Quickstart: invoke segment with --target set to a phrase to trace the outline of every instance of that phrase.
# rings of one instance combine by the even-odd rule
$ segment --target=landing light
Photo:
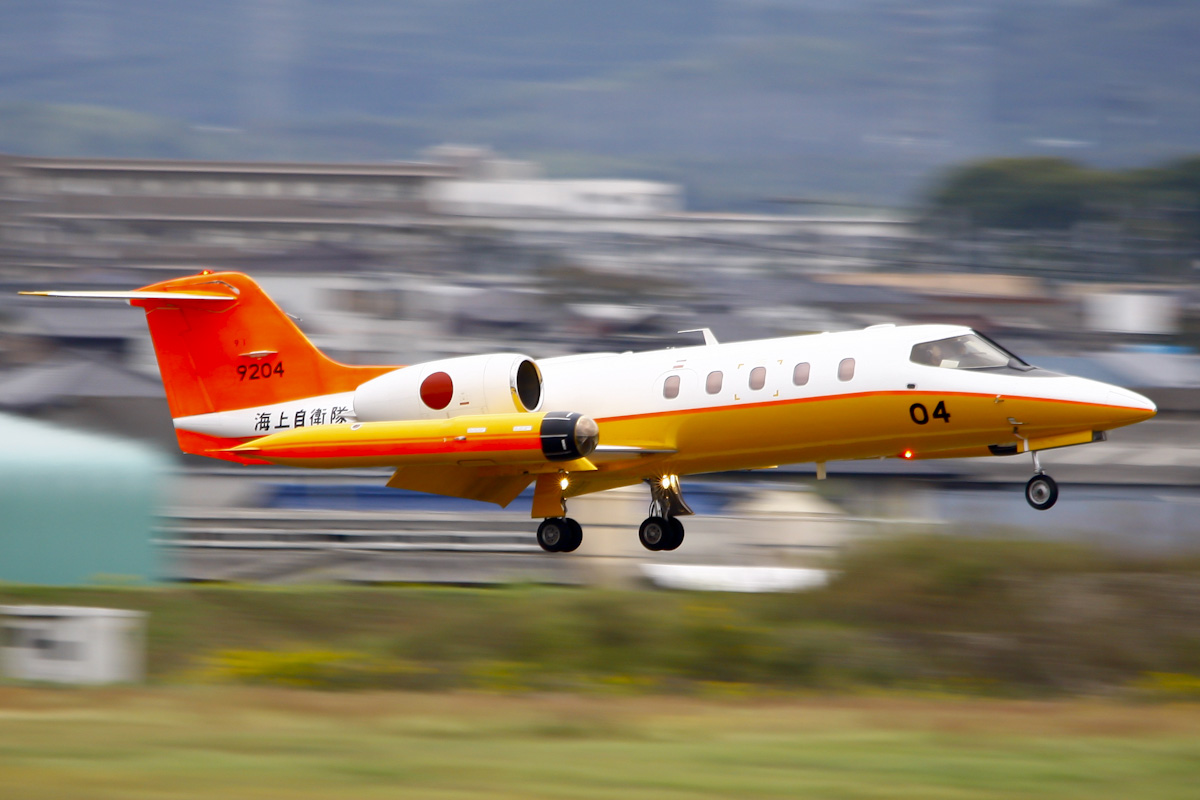
[[[563,475],[559,482],[560,488],[565,491],[569,485],[569,478],[565,475]]]

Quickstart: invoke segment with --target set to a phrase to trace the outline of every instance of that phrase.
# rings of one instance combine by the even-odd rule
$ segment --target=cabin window
[[[806,362],[796,364],[793,371],[793,384],[797,386],[802,386],[807,384],[809,380],[811,371],[811,364]]]
[[[839,363],[838,372],[838,379],[844,382],[849,381],[854,378],[855,370],[855,358],[846,358]]]
[[[677,398],[680,392],[680,387],[681,379],[679,375],[672,375],[666,378],[663,387],[663,396],[667,399],[673,399]]]
[[[720,371],[714,371],[709,373],[706,380],[706,392],[711,395],[717,394],[721,391],[723,383],[723,373]]]
[[[766,378],[766,368],[760,366],[751,370],[749,378],[749,388],[752,390],[760,390],[765,386]]]

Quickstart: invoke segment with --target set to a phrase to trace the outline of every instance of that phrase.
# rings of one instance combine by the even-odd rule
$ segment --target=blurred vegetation
[[[959,220],[979,228],[1066,230],[1082,222],[1124,223],[1127,227],[1145,228],[1148,222],[1155,224],[1161,234],[1194,241],[1200,238],[1200,156],[1191,156],[1148,169],[1111,171],[1089,168],[1067,160],[1055,158],[1014,158],[981,160],[957,167],[948,172],[929,194],[933,217],[941,222]]]
[[[177,586],[149,589],[0,586],[0,601],[114,606],[150,611],[149,671],[153,680],[169,682],[232,682],[334,688],[553,690],[690,693],[889,687],[1016,695],[1122,691],[1145,695],[1187,696],[1200,677],[1200,561],[1137,562],[1069,545],[947,537],[920,537],[876,541],[847,551],[829,587],[801,594],[753,595],[508,586],[502,588]]]
[[[1084,168],[1069,161],[1053,158],[1025,158],[1021,159],[995,159],[973,163],[954,169],[933,192],[932,205],[937,213],[944,216],[965,215],[974,226],[999,228],[1068,228],[1085,218],[1085,214],[1100,214],[1100,205],[1089,206],[1089,200],[1098,198],[1100,193],[1109,189],[1104,175]]]

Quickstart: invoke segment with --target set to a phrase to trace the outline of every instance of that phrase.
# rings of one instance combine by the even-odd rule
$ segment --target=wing
[[[391,488],[395,488],[494,503],[502,507],[509,505],[537,476],[530,474],[488,475],[483,469],[446,465],[447,466],[399,467],[386,485]]]
[[[675,453],[675,449],[635,446],[601,445],[586,459],[541,465],[517,467],[493,465],[467,466],[461,464],[447,465],[408,466],[398,468],[387,483],[388,487],[481,501],[506,507],[536,479],[545,484],[553,497],[553,505],[557,507],[559,492],[557,486],[559,469],[570,475],[569,488],[561,494],[576,496],[639,483],[645,477],[642,466]]]

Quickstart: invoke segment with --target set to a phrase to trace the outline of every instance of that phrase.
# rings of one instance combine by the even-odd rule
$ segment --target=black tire
[[[667,551],[672,551],[677,549],[683,542],[685,533],[683,523],[676,517],[668,517],[668,522],[670,526],[670,535],[669,539],[660,550]]]
[[[570,541],[571,527],[565,518],[546,518],[539,526],[537,533],[537,540],[542,549],[548,552],[562,552],[562,546]]]
[[[1030,479],[1025,488],[1025,496],[1030,506],[1037,510],[1048,510],[1056,503],[1059,493],[1057,483],[1049,475],[1039,474]]]
[[[646,549],[653,551],[659,551],[663,549],[665,544],[669,543],[671,536],[671,525],[665,517],[652,516],[643,521],[639,529],[639,540]]]
[[[568,528],[567,536],[563,540],[558,551],[563,553],[572,552],[578,549],[582,542],[582,538],[583,534],[581,525],[577,521],[572,518],[562,518]]]

